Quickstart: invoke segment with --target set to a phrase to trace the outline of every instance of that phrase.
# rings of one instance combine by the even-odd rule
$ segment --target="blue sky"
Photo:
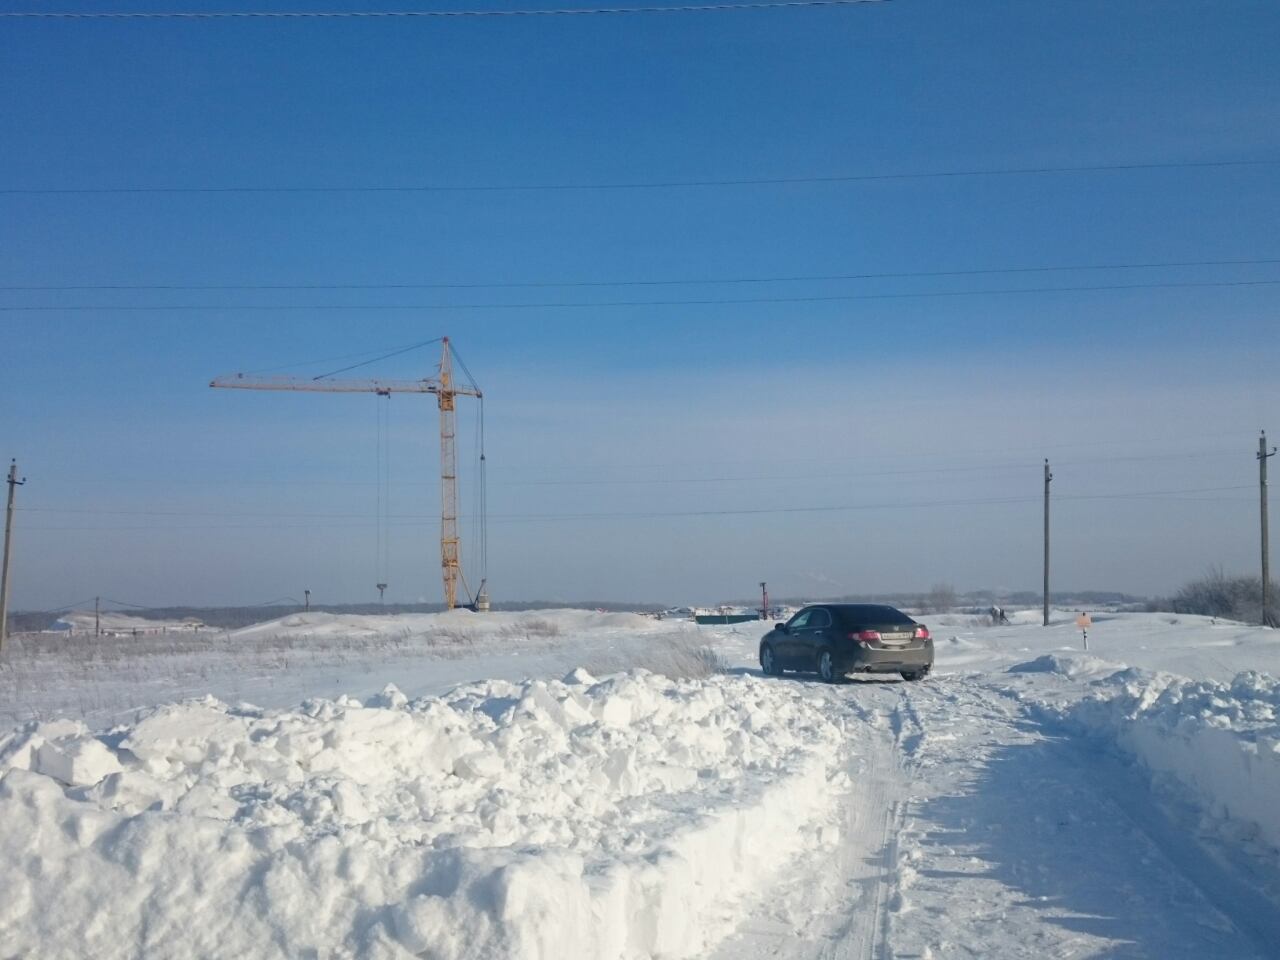
[[[1162,593],[1213,565],[1250,572],[1257,562],[1255,437],[1262,426],[1280,435],[1276,262],[1118,269],[1118,265],[1279,259],[1280,164],[692,188],[298,193],[34,193],[25,191],[110,188],[567,185],[1280,159],[1280,12],[1272,3],[959,4],[897,1],[851,8],[633,16],[390,21],[0,21],[0,308],[5,329],[0,437],[32,482],[22,490],[14,605],[36,609],[98,594],[147,603],[245,603],[292,594],[354,601],[374,597],[375,399],[209,391],[211,375],[377,351],[448,333],[487,392],[494,597],[703,601],[750,594],[760,578],[786,594],[1039,584],[1039,463],[1054,459],[1059,585]],[[392,398],[392,600],[436,599],[434,409],[425,397]],[[1112,269],[764,282],[765,278],[1092,266]],[[434,361],[430,350],[368,368],[381,375],[425,375]],[[110,286],[243,289],[15,289]],[[548,285],[637,280],[621,287]]]

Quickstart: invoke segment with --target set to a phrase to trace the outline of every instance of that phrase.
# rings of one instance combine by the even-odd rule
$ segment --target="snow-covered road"
[[[1069,626],[981,628],[958,617],[940,624],[938,674],[922,683],[855,680],[830,686],[805,676],[762,679],[750,664],[758,634],[748,627],[698,633],[733,665],[728,674],[675,682],[645,673],[475,684],[447,691],[425,660],[399,678],[408,697],[395,691],[263,710],[205,701],[151,711],[103,733],[66,720],[28,724],[0,737],[0,865],[12,882],[0,909],[0,956],[207,956],[423,957],[444,960],[709,957],[713,960],[842,960],[962,957],[1268,958],[1280,955],[1280,685],[1275,631],[1136,613],[1115,617],[1083,655]],[[666,627],[575,618],[555,644],[531,646],[502,669],[561,676],[566,661],[640,659],[664,642]],[[445,676],[493,662],[495,651],[480,643],[473,658],[447,658]],[[377,660],[360,666],[356,689],[378,677]],[[1152,671],[1167,661],[1191,676]]]
[[[837,960],[921,957],[1036,957],[1266,958],[1275,956],[1280,937],[1278,906],[1252,884],[1276,881],[1275,862],[1219,847],[1210,852],[1173,798],[1153,796],[1148,783],[1115,757],[1100,755],[1054,727],[1032,719],[1017,698],[979,675],[943,677],[925,684],[851,682],[830,703],[861,729],[849,740],[851,785],[842,797],[839,842],[829,850],[797,859],[714,956],[718,960],[773,958]]]

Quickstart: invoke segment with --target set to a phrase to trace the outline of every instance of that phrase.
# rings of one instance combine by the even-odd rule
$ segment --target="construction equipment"
[[[455,436],[455,397],[460,396],[476,397],[480,402],[480,417],[483,418],[483,394],[459,359],[469,383],[457,384],[452,373],[454,355],[448,337],[441,337],[442,352],[438,375],[420,380],[330,380],[331,373],[308,379],[283,376],[261,377],[243,374],[217,378],[209,383],[212,388],[311,392],[370,393],[385,397],[393,393],[434,393],[438,400],[441,453],[440,463],[442,500],[440,549],[445,607],[450,610],[458,606],[458,582],[461,576]],[[480,540],[478,551],[483,569],[486,558],[483,484],[485,464],[484,451],[481,447],[479,458],[481,493]],[[467,590],[470,607],[477,608],[463,577],[463,587]],[[344,372],[362,363],[333,372]]]

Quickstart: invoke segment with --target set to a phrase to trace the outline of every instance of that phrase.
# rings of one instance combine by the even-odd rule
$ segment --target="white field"
[[[529,613],[345,617],[305,614],[235,632],[94,640],[46,636],[22,638],[0,660],[0,957],[619,958],[820,958],[1061,957],[1259,958],[1280,956],[1280,631],[1174,615],[1095,613],[1086,654],[1069,610],[1044,629],[1032,611],[997,629],[960,615],[925,617],[938,644],[936,675],[919,684],[877,680],[825,685],[808,676],[760,678],[754,660],[763,624],[710,628],[623,614],[541,611]],[[699,646],[711,646],[728,669],[708,675]]]

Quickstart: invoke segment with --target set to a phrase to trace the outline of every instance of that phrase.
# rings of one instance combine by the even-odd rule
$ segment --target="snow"
[[[1061,695],[1038,701],[1042,710],[1079,732],[1127,752],[1153,773],[1169,775],[1194,795],[1197,804],[1238,833],[1255,834],[1269,846],[1280,849],[1280,727],[1280,680],[1254,671],[1243,672],[1228,683],[1211,680],[1193,680],[1169,674],[1107,665],[1090,657],[1053,657],[1033,661],[1030,667],[1051,659],[1053,672],[1075,679],[1094,676],[1083,698],[1060,703]]]
[[[1280,949],[1280,631],[1193,617],[1094,611],[1086,653],[1072,611],[1057,611],[1047,629],[1032,610],[997,628],[962,614],[922,617],[936,636],[936,676],[922,683],[761,678],[752,663],[766,623],[708,627],[586,610],[518,614],[361,617],[306,613],[222,635],[118,638],[114,647],[26,640],[0,664],[9,728],[0,727],[1,955],[54,957],[599,958],[1029,957],[1033,956],[1270,957]]]
[[[460,610],[448,613],[371,616],[299,613],[234,631],[175,629],[167,633],[97,639],[90,635],[40,634],[10,639],[0,667],[0,724],[74,716],[99,727],[129,720],[141,707],[211,694],[225,701],[283,708],[316,695],[370,697],[391,679],[412,696],[440,693],[459,683],[488,678],[518,680],[526,676],[561,676],[582,664],[603,672],[619,670],[697,635],[694,624],[659,620],[635,614],[571,610],[476,614]]]
[[[0,803],[12,815],[0,844],[0,862],[42,866],[10,876],[11,899],[18,905],[45,904],[12,929],[9,946],[23,954],[108,956],[118,943],[148,938],[147,956],[294,955],[344,945],[354,956],[395,957],[427,952],[440,958],[698,956],[714,934],[719,913],[813,835],[812,823],[826,812],[841,732],[801,691],[752,679],[677,681],[640,671],[596,681],[581,670],[565,681],[485,682],[410,702],[392,686],[365,704],[351,698],[309,701],[296,710],[263,711],[208,699],[159,707],[104,739],[50,724],[29,723],[0,744]],[[183,933],[194,916],[236,920],[207,926],[195,946]],[[121,902],[122,887],[144,894]]]

